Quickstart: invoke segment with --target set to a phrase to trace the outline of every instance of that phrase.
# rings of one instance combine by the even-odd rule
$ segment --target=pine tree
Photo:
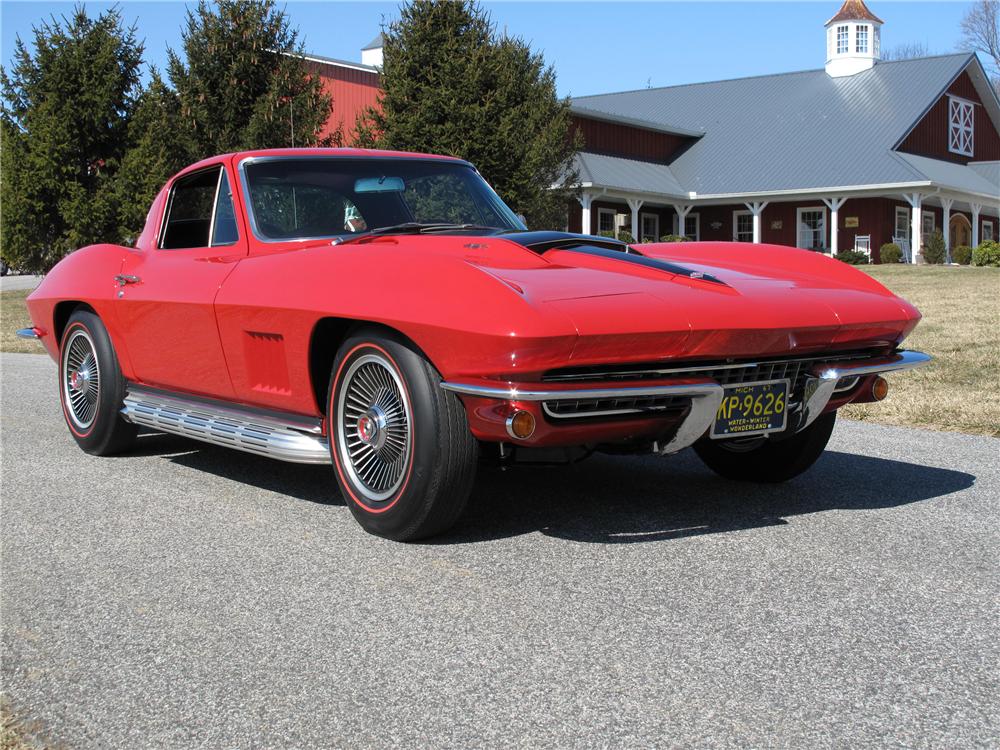
[[[91,20],[80,5],[69,18],[53,19],[34,28],[34,52],[17,38],[11,69],[0,71],[4,104],[0,125],[3,143],[0,188],[3,216],[0,238],[5,260],[23,270],[46,270],[75,248],[96,242],[117,240],[117,212],[114,179],[125,152],[128,121],[139,87],[139,73],[143,48],[133,28],[124,28],[119,10],[112,9]]]
[[[550,189],[556,184],[574,184],[573,158],[581,143],[570,135],[569,101],[557,97],[554,70],[521,39],[498,34],[488,14],[473,0],[416,0],[401,9],[401,18],[386,28],[382,85],[378,106],[372,108],[358,121],[356,145],[456,155],[473,162],[503,199],[516,211],[525,215],[531,228],[561,228],[565,222],[567,191]]]
[[[330,115],[332,104],[330,97],[324,94],[319,79],[309,75],[303,64],[297,31],[291,29],[286,14],[276,8],[274,0],[221,0],[214,6],[200,0],[196,9],[188,12],[182,43],[185,61],[171,50],[169,54],[169,77],[179,96],[181,118],[190,132],[196,156],[200,158],[241,149],[317,145],[319,131]]]
[[[138,99],[128,127],[128,147],[115,182],[119,235],[125,239],[137,237],[144,226],[147,212],[157,194],[171,176],[195,160],[189,132],[181,121],[179,99],[176,93],[165,84],[157,70],[152,69],[150,82],[143,90]]]

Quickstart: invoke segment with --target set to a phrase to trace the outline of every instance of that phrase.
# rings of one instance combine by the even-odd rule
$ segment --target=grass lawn
[[[932,364],[918,370],[890,375],[890,396],[882,403],[851,406],[842,411],[845,417],[889,424],[955,431],[1000,437],[1000,269],[986,268],[891,265],[865,267],[867,272],[919,308],[924,317],[906,343],[906,347],[926,351],[936,359]],[[16,338],[14,330],[31,325],[23,302],[28,290],[0,292],[0,351],[43,353],[43,348],[35,342]]]
[[[0,292],[0,351],[11,352],[44,353],[44,349],[39,342],[17,338],[14,332],[18,329],[30,327],[31,323],[24,302],[31,290],[10,290]]]
[[[923,318],[903,346],[932,354],[935,362],[917,370],[889,375],[890,389],[888,398],[881,403],[850,406],[842,411],[844,417],[889,424],[920,427],[1000,437],[1000,268],[888,265],[866,267],[866,271],[897,294],[908,300],[921,311]]]

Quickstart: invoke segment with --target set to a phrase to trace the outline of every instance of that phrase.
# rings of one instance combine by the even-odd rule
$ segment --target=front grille
[[[660,395],[611,398],[549,401],[543,403],[543,409],[548,416],[554,418],[579,418],[626,414],[639,414],[654,413],[659,416],[672,411],[680,412],[689,406],[690,399],[686,397]]]

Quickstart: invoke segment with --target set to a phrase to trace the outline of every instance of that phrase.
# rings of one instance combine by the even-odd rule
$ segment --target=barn
[[[580,199],[568,209],[565,229],[595,234],[627,232],[639,242],[674,234],[692,239],[785,244],[827,253],[856,249],[869,253],[875,263],[882,243],[897,242],[910,262],[920,261],[920,249],[929,233],[940,228],[948,248],[997,238],[1000,225],[1000,101],[976,55],[961,53],[896,61],[880,60],[881,20],[860,0],[848,0],[825,25],[825,67],[813,70],[572,98],[573,128],[581,133],[585,144],[576,161]],[[352,124],[349,111],[359,96],[354,89],[343,89],[351,64],[308,57],[337,103],[335,118]],[[367,101],[375,102],[381,41],[378,37],[363,52]]]

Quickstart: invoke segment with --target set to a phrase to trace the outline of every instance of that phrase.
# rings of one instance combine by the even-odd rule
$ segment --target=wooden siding
[[[1000,134],[985,109],[972,81],[967,72],[963,72],[941,98],[931,108],[901,144],[897,150],[908,153],[965,164],[971,161],[985,161],[1000,160]],[[973,157],[953,153],[948,150],[949,122],[949,112],[948,93],[975,103]]]
[[[345,145],[349,145],[354,137],[356,119],[365,109],[376,104],[379,90],[379,78],[378,73],[355,69],[330,63],[306,61],[307,70],[320,78],[324,93],[332,97],[333,107],[331,115],[321,130],[320,137],[325,137],[333,133],[342,126]]]
[[[677,151],[692,142],[693,138],[648,130],[628,125],[605,122],[576,116],[572,118],[571,132],[578,132],[583,136],[584,142],[583,150],[594,153],[637,160],[667,163]]]

